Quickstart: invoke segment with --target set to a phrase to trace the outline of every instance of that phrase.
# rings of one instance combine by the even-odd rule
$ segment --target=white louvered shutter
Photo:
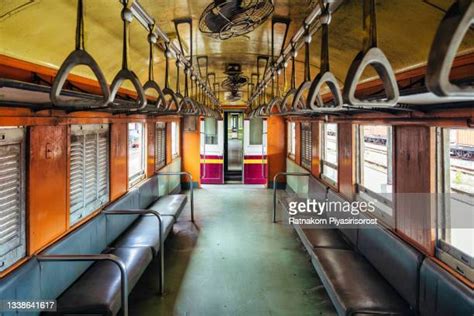
[[[164,123],[158,122],[160,123],[156,123],[155,144],[155,170],[157,171],[161,168],[165,166],[166,162],[166,124]]]
[[[0,129],[0,271],[4,270],[26,255],[25,238],[25,225],[24,174],[24,130],[21,128],[13,128],[3,129]]]
[[[307,123],[302,123],[301,128],[301,165],[307,169],[311,169],[312,159],[312,139],[311,124]]]
[[[109,136],[107,125],[72,125],[71,130],[70,190],[70,224],[72,225],[84,217],[90,214],[108,202],[109,198],[109,152],[108,148]]]

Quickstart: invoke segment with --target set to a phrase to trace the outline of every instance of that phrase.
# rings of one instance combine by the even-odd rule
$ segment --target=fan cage
[[[274,10],[273,0],[226,0],[224,1],[215,1],[207,6],[201,15],[199,23],[199,28],[201,32],[213,38],[224,40],[244,35],[254,30],[269,18]],[[213,16],[227,21],[220,29],[219,31],[213,31],[206,22],[207,19]],[[242,12],[229,17],[222,14],[221,12],[223,7],[238,3]]]

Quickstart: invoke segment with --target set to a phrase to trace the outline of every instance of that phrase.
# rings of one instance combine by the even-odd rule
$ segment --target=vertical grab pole
[[[277,179],[281,173],[277,173],[274,177],[273,182],[273,209],[272,222],[275,223],[276,223],[276,206],[277,202],[276,195],[277,183]]]

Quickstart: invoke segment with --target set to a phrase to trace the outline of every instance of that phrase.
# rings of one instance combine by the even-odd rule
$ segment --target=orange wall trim
[[[68,164],[67,145],[67,126],[35,126],[30,129],[29,171],[28,184],[29,192],[27,201],[28,209],[28,221],[29,225],[28,236],[28,253],[33,253],[66,231],[68,226],[68,203],[67,198],[68,178],[66,172]]]
[[[394,139],[395,158],[394,161],[395,191],[397,194],[428,193],[434,193],[436,189],[435,186],[435,172],[436,168],[433,164],[435,160],[435,133],[434,128],[419,126],[398,126],[395,128]],[[396,229],[415,242],[422,247],[425,252],[434,255],[435,232],[434,233],[435,207],[430,199],[423,199],[419,197],[415,199],[397,199],[396,212]]]
[[[155,172],[155,133],[156,129],[155,124],[157,123],[151,123],[147,125],[147,169],[146,171],[147,177],[153,176]]]
[[[111,124],[110,147],[110,200],[114,200],[124,194],[128,189],[128,167],[127,163],[128,135],[128,124],[118,123]]]
[[[279,172],[286,170],[286,156],[287,152],[286,147],[286,137],[287,130],[284,117],[278,116],[270,116],[267,121],[267,149],[268,171],[268,182],[273,181],[274,176]],[[283,182],[286,177],[281,177],[279,181]]]
[[[355,166],[354,159],[355,161],[354,138],[354,128],[353,124],[347,123],[338,124],[338,162],[339,166],[338,175],[338,185],[339,191],[342,195],[351,200],[353,199],[355,191]]]
[[[57,73],[58,69],[39,65],[29,62],[0,54],[0,77],[28,82],[32,82],[34,77],[33,74],[39,76],[46,81],[52,82]],[[68,79],[72,84],[91,93],[100,94],[101,92],[98,82],[95,80],[72,74],[69,74]],[[137,97],[137,92],[129,89],[120,88],[118,93],[130,96]]]
[[[185,131],[183,126],[187,124],[181,124],[181,132],[183,136],[182,139],[183,141],[181,145],[182,152],[181,157],[182,157],[183,171],[189,172],[193,178],[193,182],[200,184],[200,131],[200,119],[196,118],[195,122],[196,126],[194,131]],[[189,182],[189,178],[183,176],[182,181],[185,182]]]

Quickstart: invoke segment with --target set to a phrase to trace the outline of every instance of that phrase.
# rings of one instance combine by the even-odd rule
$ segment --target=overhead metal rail
[[[261,81],[256,84],[253,94],[249,99],[249,103],[253,102],[261,93],[263,93],[272,78],[272,73],[273,75],[280,69],[286,66],[294,51],[298,51],[304,44],[305,37],[311,37],[321,26],[319,17],[324,13],[319,3],[316,6],[305,19],[302,24],[302,25],[293,36],[273,65],[266,70],[262,77]],[[332,12],[336,11],[339,6],[343,3],[343,0],[328,0],[328,9]]]
[[[140,3],[136,0],[132,3],[131,10],[133,15],[142,26],[147,30],[149,30],[150,25],[155,25],[153,33],[159,38],[163,40],[168,46],[168,48],[176,59],[183,65],[189,68],[191,72],[191,77],[196,79],[195,80],[204,91],[211,99],[214,103],[218,103],[218,100],[214,93],[212,88],[208,84],[207,78],[202,78],[197,70],[192,66],[191,61],[182,54],[180,47],[177,46],[160,27],[156,25],[154,19],[146,11]],[[121,4],[124,0],[120,0]]]
[[[280,111],[280,113],[264,113],[275,115],[302,115],[337,114],[372,111],[388,112],[413,111],[419,107],[420,103],[414,103],[414,107],[399,98],[406,94],[399,91],[394,72],[389,62],[383,53],[377,46],[375,0],[364,0],[363,6],[364,48],[355,58],[348,72],[343,90],[339,89],[332,78],[323,80],[319,78],[322,73],[313,80],[313,85],[308,104],[311,110],[304,110]],[[440,106],[451,107],[454,103],[463,107],[463,102],[470,102],[474,96],[474,90],[472,81],[462,84],[450,82],[449,75],[456,54],[462,40],[474,20],[474,2],[470,0],[457,0],[452,5],[439,25],[438,30],[434,39],[427,64],[424,92],[431,92],[432,96],[444,97],[444,100],[437,100]],[[266,70],[261,80],[256,83],[248,100],[249,108],[247,113],[251,116],[262,114],[261,107],[266,105],[257,104],[257,107],[253,107],[255,101],[265,94],[270,81],[281,69],[286,68],[293,52],[298,50],[303,44],[305,39],[311,36],[324,24],[325,16],[337,10],[344,0],[321,0],[306,18],[301,26],[289,42],[274,64]],[[356,87],[363,70],[367,65],[373,65],[382,80],[386,96],[382,94],[372,95],[362,100],[355,97]],[[329,84],[334,99],[331,104],[326,105],[318,94],[320,86],[324,81]],[[323,40],[321,62],[324,69],[329,74],[329,67],[327,30],[323,30]],[[430,99],[422,104],[431,106]]]

